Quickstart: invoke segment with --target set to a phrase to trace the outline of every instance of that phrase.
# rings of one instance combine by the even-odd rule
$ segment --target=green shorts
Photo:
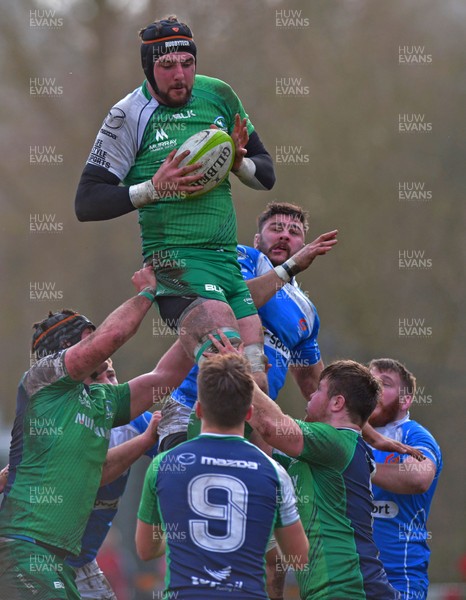
[[[238,320],[258,313],[247,286],[242,277],[236,253],[211,250],[181,248],[161,251],[153,255],[153,264],[157,282],[156,296],[168,296],[201,297],[221,301],[229,304]]]
[[[50,551],[32,542],[21,540],[0,538],[0,596],[9,600],[77,600],[81,600],[75,582],[74,569],[65,563],[63,559]]]

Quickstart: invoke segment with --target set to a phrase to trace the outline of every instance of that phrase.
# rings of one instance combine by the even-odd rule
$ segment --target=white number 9
[[[188,500],[190,508],[196,513],[207,519],[189,519],[190,536],[194,543],[204,549],[217,552],[232,552],[240,548],[245,540],[247,515],[248,489],[242,481],[232,476],[207,474],[194,477],[188,485]],[[208,501],[208,492],[214,489],[220,489],[226,491],[228,501],[224,504],[214,504]],[[226,535],[212,535],[209,531],[209,525],[208,520],[212,519],[226,521]]]

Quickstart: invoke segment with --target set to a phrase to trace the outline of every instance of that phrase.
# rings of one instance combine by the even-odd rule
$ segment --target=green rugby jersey
[[[302,571],[295,572],[302,600],[367,600],[393,600],[399,597],[389,583],[378,556],[378,552],[372,537],[372,495],[370,489],[370,474],[373,468],[372,452],[357,432],[351,429],[337,429],[327,424],[297,421],[304,435],[304,447],[300,456],[293,459],[274,452],[274,457],[286,467],[295,487],[299,513],[310,544],[308,566]]]
[[[102,472],[102,467],[107,453],[111,428],[128,423],[130,419],[130,392],[128,384],[86,386],[69,378],[64,362],[65,351],[39,360],[23,377],[19,385],[17,401],[17,413],[13,428],[10,452],[10,477],[0,512],[0,535],[27,536],[65,550],[72,554],[79,554],[82,535],[93,507]]]
[[[214,124],[231,134],[236,114],[247,119],[248,134],[255,130],[238,97],[230,86],[221,80],[196,74],[192,95],[187,104],[182,107],[173,108],[159,104],[149,93],[146,82],[115,105],[110,111],[102,126],[87,163],[106,168],[128,186],[146,181],[152,177],[170,152],[194,134]],[[236,217],[232,201],[230,185],[228,176],[220,186],[197,198],[182,197],[174,190],[164,190],[168,196],[139,210],[139,219],[144,257],[148,258],[155,252],[168,249],[184,247],[231,251],[236,253],[237,235]]]

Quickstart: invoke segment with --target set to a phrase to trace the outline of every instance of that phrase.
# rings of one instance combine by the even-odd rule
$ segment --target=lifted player
[[[245,185],[258,190],[272,189],[275,179],[272,160],[262,143],[238,97],[229,85],[220,80],[196,74],[196,47],[190,28],[173,16],[152,23],[140,32],[142,66],[147,79],[141,86],[114,106],[103,123],[81,178],[76,197],[76,212],[79,219],[85,221],[110,219],[138,209],[144,260],[153,264],[157,279],[157,301],[161,316],[171,327],[177,328],[182,344],[189,356],[198,361],[211,346],[208,334],[220,327],[238,344],[240,335],[256,381],[265,389],[266,383],[262,328],[252,298],[242,278],[236,257],[236,220],[228,177],[219,187],[195,199],[186,196],[186,192],[202,190],[202,186],[191,186],[199,177],[191,174],[200,164],[180,168],[179,164],[188,152],[175,159],[176,150],[192,134],[214,125],[230,133],[235,143],[235,158],[232,171]]]

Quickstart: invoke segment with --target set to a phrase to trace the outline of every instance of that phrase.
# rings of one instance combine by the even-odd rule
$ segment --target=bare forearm
[[[308,401],[311,394],[317,389],[320,375],[324,367],[323,361],[319,360],[318,362],[312,365],[307,365],[301,366],[296,364],[290,366],[290,371],[300,389],[305,400]]]
[[[254,302],[256,308],[260,308],[274,296],[285,284],[285,283],[276,273],[274,269],[259,277],[247,280],[246,282]]]
[[[167,396],[179,386],[188,374],[193,365],[193,361],[185,352],[178,340],[165,354],[160,360],[153,371],[140,376],[130,381],[129,384],[131,392],[131,418],[134,418],[146,410],[150,409],[152,405]]]
[[[377,470],[372,480],[374,484],[381,488],[394,493],[403,494],[420,494],[425,492],[430,486],[435,475],[435,466],[433,462],[427,459],[422,462],[419,462],[413,459],[407,459],[405,462],[396,464],[383,464],[377,463]]]
[[[99,327],[96,331],[68,350],[65,355],[65,362],[69,375],[73,380],[82,381],[92,373],[108,358],[135,334],[141,322],[153,303],[144,296],[135,296],[127,301],[112,312]]]
[[[157,525],[151,525],[138,519],[137,522],[135,540],[137,553],[140,559],[145,561],[154,559],[162,556],[165,552],[165,536],[162,528]]]
[[[108,451],[103,468],[100,486],[110,483],[126,472],[129,467],[156,443],[156,438],[153,436],[142,434],[122,444],[112,448]]]

